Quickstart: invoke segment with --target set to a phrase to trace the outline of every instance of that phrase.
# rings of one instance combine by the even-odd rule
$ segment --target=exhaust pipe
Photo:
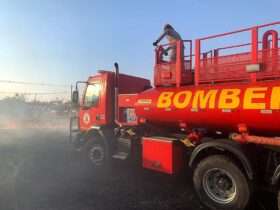
[[[115,96],[114,94],[115,98],[115,102],[114,106],[115,104],[114,110],[115,108],[115,117],[114,115],[115,120],[114,118],[115,123],[117,123],[118,125],[119,119],[118,107],[118,103],[119,87],[119,66],[117,62],[114,63],[115,71],[115,94],[114,92]]]

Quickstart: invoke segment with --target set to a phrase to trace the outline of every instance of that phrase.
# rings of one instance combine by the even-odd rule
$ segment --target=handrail
[[[234,45],[218,48],[213,49],[215,50],[222,50],[236,48],[245,46],[249,46],[253,43],[248,43],[244,44]],[[260,41],[259,40],[258,44],[262,44],[264,42]],[[272,40],[269,40],[269,42],[272,42]],[[277,40],[280,41],[280,38]]]
[[[260,25],[258,25],[253,27],[249,27],[247,28],[241,29],[234,31],[224,33],[220,34],[213,35],[205,37],[199,38],[197,39],[202,40],[211,39],[215,38],[229,35],[243,32],[252,30],[252,29],[256,27],[259,28],[267,27],[269,26],[276,25],[280,24],[280,21],[276,21],[271,23]]]
[[[193,54],[192,53],[193,48],[192,41],[193,40],[181,40],[181,42],[185,43],[189,43],[189,53],[192,55],[185,56],[183,52],[183,54],[184,56],[182,57],[187,58],[187,56],[190,60],[191,66],[192,64],[192,57],[195,55]],[[162,44],[157,46],[155,49],[155,51],[158,52],[160,48],[170,46],[175,46],[177,45],[177,41],[172,41],[174,42]],[[156,60],[158,60],[157,56],[156,55]],[[159,53],[155,53],[157,54]]]
[[[169,81],[173,83],[177,86],[175,87],[180,87],[183,83],[185,80],[185,75],[187,75],[183,72],[187,69],[185,69],[184,54],[184,43],[188,42],[189,44],[189,48],[190,52],[188,53],[192,53],[192,40],[179,40],[175,42],[173,42],[176,43],[176,59],[168,62],[162,62],[162,57],[163,47],[173,45],[173,43],[164,44],[157,46],[155,50],[156,54],[156,64],[155,69],[156,73],[154,78],[156,79],[159,72],[158,70],[162,71],[162,67],[163,63],[166,67],[166,64],[169,65],[170,69],[168,69],[173,71],[172,75],[172,80]],[[191,67],[192,65],[192,57],[191,57],[187,60],[190,64]],[[192,68],[188,69],[191,73],[191,69]]]
[[[200,68],[201,68],[200,64],[201,58],[200,59],[201,51],[201,41],[207,40],[230,35],[243,32],[250,31],[251,31],[251,44],[250,42],[251,48],[251,52],[250,50],[251,56],[251,63],[253,64],[257,64],[258,62],[258,53],[259,37],[258,39],[259,34],[258,32],[260,28],[262,28],[275,25],[279,25],[280,21],[276,21],[276,22],[269,23],[267,24],[259,25],[252,27],[242,29],[225,33],[213,35],[205,37],[200,38],[195,40],[195,85],[199,85],[200,75]],[[252,73],[250,74],[252,82],[256,82],[256,73]],[[218,50],[214,51],[214,56],[217,57],[218,55]],[[238,45],[234,47],[238,47],[245,46],[247,45]]]

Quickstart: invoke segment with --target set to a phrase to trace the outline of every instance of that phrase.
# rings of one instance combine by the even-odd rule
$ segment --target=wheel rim
[[[103,147],[99,145],[94,145],[94,147],[93,145],[89,151],[89,158],[92,164],[96,165],[99,166],[97,165],[102,165],[104,161],[105,157],[105,153]]]
[[[232,175],[230,174],[226,171],[222,169],[216,168],[207,171],[203,177],[203,187],[207,195],[214,201],[220,204],[227,204],[231,202],[235,199],[237,192],[237,187],[236,182]]]

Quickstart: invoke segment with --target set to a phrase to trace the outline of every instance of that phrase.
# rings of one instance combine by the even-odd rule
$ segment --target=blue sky
[[[69,84],[77,80],[83,80],[100,69],[112,69],[114,61],[118,61],[122,72],[135,75],[151,78],[152,74],[154,56],[152,43],[162,31],[162,26],[166,23],[171,23],[186,40],[249,26],[280,20],[279,16],[280,0],[174,0],[170,1],[148,0],[48,0],[0,0],[0,79],[40,82],[60,84]]]

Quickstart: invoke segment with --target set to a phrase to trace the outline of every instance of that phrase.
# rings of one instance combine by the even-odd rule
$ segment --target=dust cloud
[[[191,182],[191,175],[190,171],[178,176],[170,176],[145,170],[131,162],[114,162],[112,166],[105,170],[96,170],[89,165],[85,158],[86,154],[75,151],[68,141],[69,109],[67,103],[37,103],[26,102],[19,99],[8,99],[0,101],[0,200],[0,210],[124,210],[157,210],[179,209],[190,210],[205,210],[195,196]],[[250,208],[255,210],[266,209],[260,205]],[[266,208],[272,210],[274,208]]]
[[[70,102],[54,101],[49,102],[31,101],[27,101],[21,97],[11,97],[0,100],[0,129],[10,129],[33,128],[39,128],[43,129],[47,128],[54,129],[66,129],[66,122],[69,117],[70,111]]]

